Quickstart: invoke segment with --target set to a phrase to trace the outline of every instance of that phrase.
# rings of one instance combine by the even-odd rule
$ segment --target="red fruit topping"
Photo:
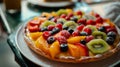
[[[74,44],[80,48],[80,55],[83,56],[89,56],[88,48],[84,45],[80,43],[78,43]]]
[[[44,39],[47,39],[50,35],[51,37],[51,33],[49,31],[45,31],[44,33],[43,31],[43,35]]]
[[[76,23],[80,24],[84,24],[85,26],[86,22],[86,19],[83,18],[77,21],[79,22]]]
[[[60,29],[61,31],[62,29],[62,25],[63,24],[60,23],[56,24],[56,27]]]
[[[68,17],[65,17],[66,20],[70,20],[70,17],[66,16]]]
[[[115,28],[108,28],[107,31],[107,33],[111,31],[118,33],[117,32]]]
[[[96,19],[96,23],[103,23],[103,19],[101,17],[97,17]]]
[[[65,18],[66,16],[66,14],[63,14],[59,17],[61,18]]]
[[[91,35],[86,37],[86,42],[88,42],[92,40],[93,39],[95,38]]]
[[[68,17],[72,17],[73,15],[73,13],[69,13],[68,16]]]
[[[77,11],[76,14],[78,15],[82,15],[82,11]]]
[[[59,18],[56,17],[52,19],[53,22],[57,22],[57,19]]]
[[[32,20],[29,22],[31,26],[38,25],[41,23],[37,20]]]
[[[67,30],[63,30],[62,32],[61,30],[61,35],[67,38],[71,37],[70,36],[70,34]]]
[[[107,29],[111,28],[111,26],[103,26]]]
[[[86,29],[82,30],[90,35],[92,32],[93,31],[89,28],[84,28]]]
[[[39,31],[39,29],[38,25],[34,25],[36,26],[28,26],[28,28],[30,32],[34,32]]]
[[[78,25],[77,30],[82,31],[82,30],[85,26],[83,24],[79,26]]]
[[[58,38],[57,36],[57,40],[58,40],[60,44],[63,44],[67,43],[67,39],[63,36],[59,36]]]
[[[96,13],[95,12],[95,17],[100,17],[100,15]]]
[[[89,25],[95,25],[95,21],[91,20],[87,20],[86,24]]]
[[[52,25],[50,25],[47,27],[48,31],[50,31],[54,28],[56,27]]]
[[[79,36],[80,34],[81,33],[77,30],[76,30],[71,34],[74,36]]]

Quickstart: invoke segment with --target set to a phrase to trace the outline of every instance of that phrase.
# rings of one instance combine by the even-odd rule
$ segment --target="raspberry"
[[[73,13],[69,13],[68,16],[68,17],[72,17],[73,15]]]
[[[95,21],[91,20],[87,20],[86,24],[89,25],[95,25]]]
[[[49,31],[45,31],[44,33],[43,31],[43,35],[44,39],[46,39],[50,36],[51,36],[50,32]]]
[[[65,18],[66,16],[66,14],[63,14],[59,17],[61,18]]]
[[[66,16],[68,17],[65,17],[66,20],[70,20],[70,17]]]
[[[86,22],[86,19],[82,19],[84,18],[81,19],[76,22],[79,24],[84,24],[85,26]]]
[[[78,25],[77,30],[82,31],[82,30],[85,26],[83,24],[79,26]]]
[[[96,19],[96,23],[103,23],[103,19],[101,17],[97,17]]]
[[[68,31],[64,30],[62,32],[61,30],[61,35],[67,38],[71,37],[70,36],[70,33]]]
[[[92,32],[93,31],[89,28],[85,28],[84,31],[85,32],[89,34],[89,36]]]
[[[91,35],[89,36],[87,36],[85,40],[87,41],[85,42],[88,42],[92,40],[93,39],[95,38]]]
[[[100,17],[100,15],[96,13],[95,14],[96,19],[98,17]]]
[[[78,30],[75,31],[71,34],[74,36],[79,36],[80,34]]]
[[[82,15],[82,11],[77,11],[76,14],[78,15]]]
[[[50,31],[54,28],[56,27],[52,25],[50,25],[47,27],[48,31]]]
[[[60,23],[56,24],[56,27],[60,29],[61,31],[62,29],[62,25],[63,24]]]
[[[57,40],[58,40],[60,44],[63,44],[67,43],[67,39],[63,36],[59,36],[58,38],[57,36]]]
[[[57,22],[57,19],[59,18],[56,17],[52,19],[53,22]]]

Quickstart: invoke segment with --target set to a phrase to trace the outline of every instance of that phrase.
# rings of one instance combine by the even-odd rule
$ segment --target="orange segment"
[[[53,58],[58,54],[60,53],[60,46],[58,41],[55,41],[50,47],[49,49],[51,57]]]
[[[81,42],[79,41],[85,39],[86,36],[75,36],[77,37],[72,37],[68,39],[67,40],[68,43],[73,43],[71,44],[77,43]]]

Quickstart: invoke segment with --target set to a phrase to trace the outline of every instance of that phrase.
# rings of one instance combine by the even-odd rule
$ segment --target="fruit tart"
[[[27,44],[34,52],[51,60],[62,62],[79,63],[95,61],[103,59],[110,56],[115,53],[119,50],[119,43],[120,39],[118,31],[115,25],[108,19],[106,19],[102,17],[97,13],[93,12],[87,13],[82,12],[84,11],[74,11],[70,9],[61,9],[56,12],[47,13],[45,12],[40,15],[42,16],[36,17],[35,17],[26,24],[24,35],[24,38]]]

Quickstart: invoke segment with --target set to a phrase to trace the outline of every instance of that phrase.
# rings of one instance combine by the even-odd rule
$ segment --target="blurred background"
[[[59,1],[55,0],[0,0],[0,67],[20,67],[20,65],[15,61],[15,57],[14,53],[10,47],[7,43],[7,39],[9,35],[10,34],[14,32],[16,30],[20,23],[26,22],[26,21],[35,16],[40,16],[38,15],[42,14],[40,13],[45,11],[46,12],[55,11],[62,8],[70,8],[76,10],[82,9],[83,10],[86,12],[88,12],[92,10],[93,10],[101,15],[101,16],[109,18],[113,21],[119,26],[120,26],[120,23],[117,22],[120,22],[120,0],[69,0],[67,1],[61,0],[62,1],[58,0]],[[58,2],[53,2],[56,1]]]

